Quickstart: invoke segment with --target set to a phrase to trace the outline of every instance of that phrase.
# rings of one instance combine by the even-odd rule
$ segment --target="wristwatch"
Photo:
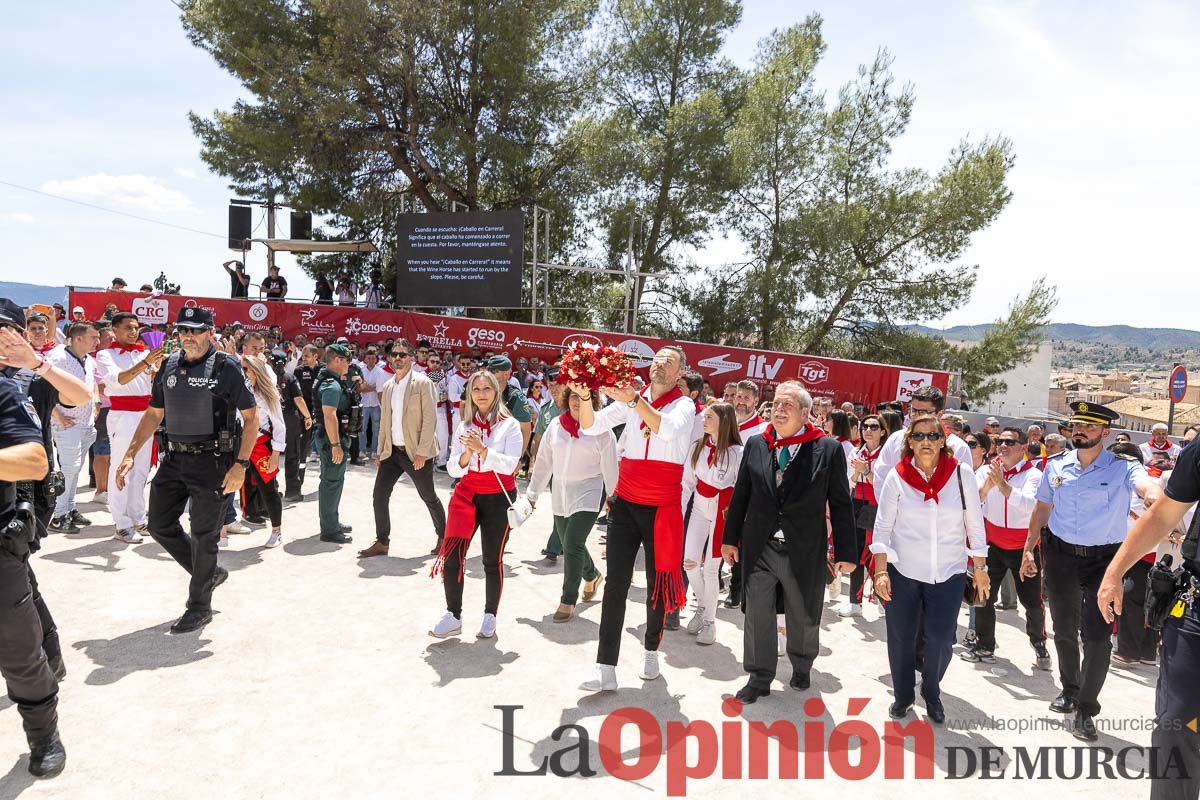
[[[237,459],[234,464],[241,465],[244,469],[249,469],[251,463],[250,459]]]
[[[635,397],[630,401],[626,404],[632,409],[634,409],[639,405],[640,395],[635,395]]]

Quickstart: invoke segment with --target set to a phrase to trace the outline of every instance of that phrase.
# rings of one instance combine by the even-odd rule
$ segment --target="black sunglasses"
[[[1020,444],[1019,440],[1013,439],[998,438],[996,441],[997,446],[1000,447],[1019,446]]]
[[[969,449],[976,449],[980,447],[980,443],[975,440],[969,440],[966,442]]]
[[[861,430],[880,430],[881,426],[877,424],[871,423],[861,425]]]
[[[394,351],[389,354],[391,358],[407,358],[411,357],[411,353],[404,351]]]
[[[939,431],[927,432],[914,432],[909,434],[910,438],[914,441],[922,442],[927,440],[933,442],[941,440],[945,435]]]

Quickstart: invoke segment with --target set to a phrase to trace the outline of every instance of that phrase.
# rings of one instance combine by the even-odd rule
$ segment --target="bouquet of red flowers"
[[[634,368],[627,354],[612,346],[575,342],[564,353],[556,380],[559,384],[574,383],[584,384],[593,391],[597,391],[601,386],[624,387],[631,385],[635,376]]]

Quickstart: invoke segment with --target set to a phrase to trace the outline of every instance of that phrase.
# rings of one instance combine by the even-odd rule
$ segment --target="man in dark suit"
[[[787,629],[787,654],[794,670],[789,686],[801,692],[809,687],[811,668],[819,649],[818,639],[827,564],[826,507],[831,521],[835,560],[840,573],[851,573],[856,561],[855,530],[844,450],[838,442],[808,421],[813,399],[797,381],[786,381],[776,389],[770,426],[746,443],[741,466],[725,521],[722,552],[727,563],[743,563],[744,666],[751,679],[735,696],[746,704],[768,695],[777,670],[776,597],[781,592]]]

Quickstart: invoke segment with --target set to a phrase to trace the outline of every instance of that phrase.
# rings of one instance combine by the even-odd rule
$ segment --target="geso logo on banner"
[[[148,324],[167,324],[169,315],[169,307],[167,299],[148,297],[135,299],[132,304],[131,309],[141,323]]]

